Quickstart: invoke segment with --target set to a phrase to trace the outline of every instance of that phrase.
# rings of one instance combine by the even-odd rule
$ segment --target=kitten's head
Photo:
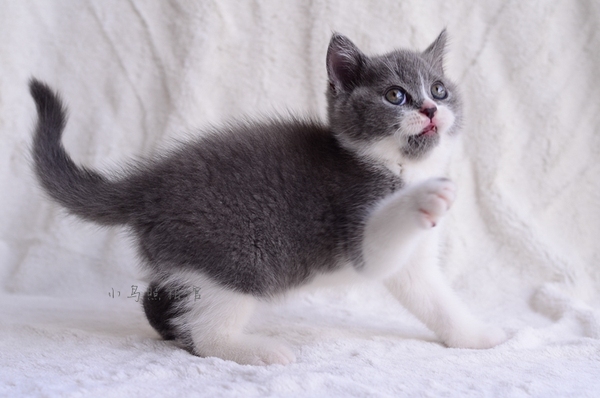
[[[347,38],[336,33],[332,36],[327,55],[327,69],[329,78],[328,109],[330,127],[343,144],[363,154],[395,153],[399,161],[424,159],[440,142],[440,137],[451,134],[456,130],[461,116],[460,99],[455,85],[444,76],[443,65],[446,38],[446,34],[443,30],[438,38],[423,52],[399,50],[379,56],[367,57]]]

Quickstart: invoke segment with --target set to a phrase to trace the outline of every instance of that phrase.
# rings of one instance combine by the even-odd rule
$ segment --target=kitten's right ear
[[[361,70],[365,61],[366,56],[346,37],[340,34],[334,33],[331,39],[327,53],[327,69],[330,85],[334,91],[343,90],[350,90],[356,85],[360,77]]]
[[[444,74],[444,69],[443,65],[444,61],[444,56],[446,51],[447,33],[444,28],[437,38],[422,54],[428,62],[429,62],[436,72],[443,76]]]

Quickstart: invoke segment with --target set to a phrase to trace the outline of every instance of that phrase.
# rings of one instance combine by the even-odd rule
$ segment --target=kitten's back
[[[398,187],[399,180],[384,168],[364,161],[342,148],[329,130],[315,122],[289,119],[258,123],[246,123],[204,136],[192,144],[182,147],[152,164],[138,182],[142,205],[132,221],[142,244],[142,255],[159,269],[165,263],[188,264],[208,272],[210,276],[239,291],[255,294],[272,294],[303,282],[315,273],[333,269],[345,261],[360,262],[359,248],[364,217],[372,204]]]
[[[108,176],[75,164],[62,145],[61,138],[66,122],[66,111],[59,97],[45,84],[32,79],[30,89],[37,106],[38,118],[33,144],[34,169],[46,192],[75,215],[105,225],[125,224],[130,227],[137,239],[140,253],[155,275],[168,275],[178,270],[202,272],[221,284],[239,292],[260,296],[272,295],[302,284],[316,274],[331,271],[350,262],[359,268],[362,260],[361,243],[364,219],[370,207],[380,199],[399,187],[400,180],[384,167],[361,158],[341,146],[331,130],[318,122],[290,118],[232,124],[218,130],[214,130],[153,160],[139,162],[116,176]]]

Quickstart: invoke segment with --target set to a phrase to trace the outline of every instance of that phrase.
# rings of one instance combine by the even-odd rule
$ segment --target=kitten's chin
[[[439,127],[433,125],[429,125],[419,133],[407,137],[406,143],[402,149],[402,154],[407,157],[414,160],[421,158],[426,155],[435,147],[440,143],[440,135],[438,132]]]

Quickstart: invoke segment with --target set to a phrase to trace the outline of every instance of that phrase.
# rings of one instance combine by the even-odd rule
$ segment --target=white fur
[[[430,123],[429,118],[416,111],[404,118],[401,129],[396,136],[386,138],[368,148],[362,148],[362,153],[380,161],[395,173],[400,175],[406,184],[406,188],[384,200],[375,208],[367,222],[363,244],[363,253],[366,264],[363,275],[376,278],[385,278],[385,285],[400,302],[440,337],[447,346],[465,348],[489,348],[506,341],[506,334],[502,329],[485,324],[476,319],[444,280],[438,265],[439,237],[439,227],[432,231],[431,227],[439,223],[454,199],[454,187],[448,180],[436,178],[445,174],[455,140],[448,132],[455,122],[454,114],[447,107],[438,105],[432,121],[437,125],[440,142],[426,158],[413,161],[401,157],[398,141],[407,135],[418,134]]]
[[[332,273],[322,274],[316,275],[314,279],[309,283],[298,288],[298,291],[311,291],[323,288],[355,284],[360,283],[365,281],[365,275],[358,272],[355,266],[351,262],[343,264]]]
[[[447,134],[440,134],[440,143],[431,152],[427,158],[416,161],[405,159],[401,160],[401,176],[404,182],[409,186],[415,183],[423,181],[430,178],[441,177],[446,175],[447,169],[456,140],[456,138]]]
[[[410,311],[436,334],[448,347],[465,348],[490,348],[505,341],[507,337],[504,331],[497,327],[485,324],[474,317],[463,303],[456,295],[445,280],[438,266],[438,231],[430,231],[418,244],[409,261],[393,277],[386,279],[385,284],[389,291]]]
[[[366,223],[363,242],[364,274],[376,278],[382,278],[390,276],[404,266],[427,230],[435,226],[450,207],[454,199],[454,186],[448,179],[431,179],[401,190],[385,199],[374,209]]]
[[[216,357],[237,362],[237,363],[255,365],[288,364],[295,361],[295,356],[289,347],[275,339],[264,336],[245,333],[245,327],[255,308],[257,301],[253,296],[234,292],[219,286],[209,278],[197,272],[187,271],[174,274],[165,281],[165,287],[174,284],[200,287],[200,299],[194,301],[194,297],[189,297],[179,303],[183,308],[182,315],[172,320],[172,324],[184,330],[189,330],[196,354],[203,357]]]

